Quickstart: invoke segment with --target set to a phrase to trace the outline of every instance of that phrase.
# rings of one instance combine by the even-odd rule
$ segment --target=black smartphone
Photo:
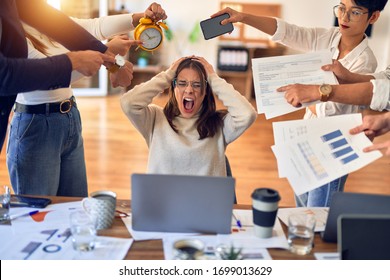
[[[201,21],[200,24],[205,40],[207,40],[218,36],[223,34],[232,32],[234,28],[232,23],[229,23],[225,25],[221,25],[221,21],[231,16],[227,13],[226,13],[219,16]]]
[[[40,208],[44,208],[51,203],[51,200],[47,198],[35,197],[26,196],[20,195],[11,195],[10,206],[13,207],[25,207]]]

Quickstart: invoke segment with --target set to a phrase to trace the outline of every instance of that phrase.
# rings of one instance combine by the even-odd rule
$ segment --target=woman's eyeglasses
[[[341,5],[337,5],[333,8],[334,14],[337,18],[341,18],[345,16],[346,13],[349,20],[349,21],[354,22],[359,22],[364,14],[368,14],[370,12],[363,12],[358,9],[352,9],[348,11],[347,11],[345,7]]]
[[[200,82],[194,81],[177,80],[175,78],[173,81],[173,85],[178,87],[179,89],[183,90],[189,86],[190,84],[194,91],[200,91],[203,85],[205,85]]]

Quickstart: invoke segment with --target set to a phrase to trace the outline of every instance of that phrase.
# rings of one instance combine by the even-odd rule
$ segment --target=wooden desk
[[[163,260],[164,258],[163,247],[162,240],[149,240],[147,241],[134,241],[130,249],[125,258],[127,260]],[[315,259],[313,253],[318,252],[337,252],[337,244],[323,242],[319,234],[317,233],[314,241],[315,245],[311,253],[304,256],[295,255],[287,250],[281,249],[267,249],[274,260],[310,260]],[[125,238],[132,238],[126,227],[120,218],[115,218],[113,225],[110,229],[102,230],[99,231],[98,235]],[[52,201],[52,203],[58,203],[75,201],[80,200],[80,198],[62,197],[49,197]],[[121,205],[125,204],[130,206],[130,200],[117,200],[117,206],[129,213],[130,208],[123,208]],[[251,209],[251,205],[237,205],[237,208],[242,209]],[[285,225],[282,222],[282,226],[286,234],[287,229]]]

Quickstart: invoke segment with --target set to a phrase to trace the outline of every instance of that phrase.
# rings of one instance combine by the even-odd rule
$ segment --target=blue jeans
[[[86,172],[80,115],[78,110],[74,105],[68,113],[32,114],[15,112],[11,124],[8,148],[7,153],[7,164],[13,189],[16,194],[21,194],[63,196],[78,196],[83,197],[88,196]]]
[[[342,192],[344,189],[345,183],[348,175],[346,175],[333,181],[320,187],[298,196],[296,194],[295,199],[297,207],[329,207],[331,202],[332,196],[335,192]]]

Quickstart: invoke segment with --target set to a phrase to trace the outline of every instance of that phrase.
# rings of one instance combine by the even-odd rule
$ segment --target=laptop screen
[[[133,174],[131,178],[131,183],[132,226],[134,230],[145,231],[174,232],[207,233],[230,233],[234,198],[235,179],[231,177],[194,176],[182,175],[139,174]]]
[[[349,214],[345,214],[339,216],[338,223],[338,247],[341,259],[346,260],[390,260],[390,215],[369,215]]]
[[[370,194],[358,193],[338,192],[333,195],[326,224],[325,229],[322,235],[323,240],[327,242],[337,242],[337,221],[338,217],[342,214],[390,214],[390,195],[384,195]]]

